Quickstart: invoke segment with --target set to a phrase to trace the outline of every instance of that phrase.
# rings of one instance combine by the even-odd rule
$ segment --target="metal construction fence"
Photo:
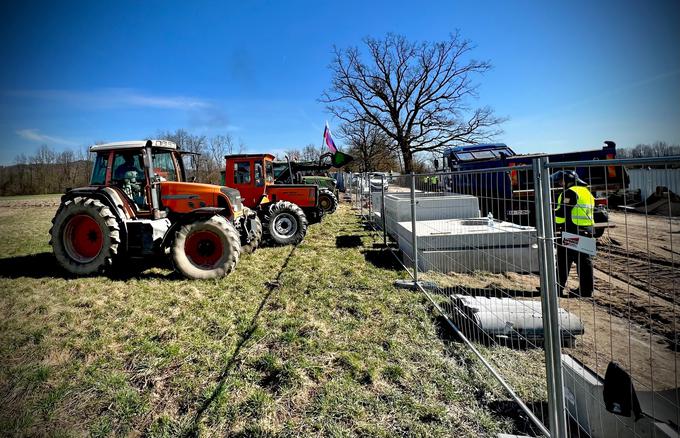
[[[648,198],[636,199],[640,192],[628,190],[630,172],[650,170],[675,186],[680,182],[680,157],[550,163],[547,157],[537,157],[526,163],[497,168],[391,177],[384,174],[345,174],[346,190],[359,213],[368,221],[413,277],[413,285],[424,293],[452,331],[469,347],[528,418],[528,426],[516,432],[554,436],[678,436],[680,420],[680,322],[678,292],[680,277],[680,198],[667,187],[658,186]]]

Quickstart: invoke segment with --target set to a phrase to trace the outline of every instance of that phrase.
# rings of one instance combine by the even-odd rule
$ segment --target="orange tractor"
[[[132,266],[144,266],[146,261],[161,257],[169,257],[177,271],[191,279],[220,278],[233,270],[241,253],[253,251],[259,245],[262,227],[256,213],[243,206],[239,190],[222,186],[186,182],[181,151],[171,141],[149,140],[93,145],[90,150],[96,157],[89,186],[70,190],[63,195],[50,232],[53,251],[59,264],[72,274],[87,275],[105,271],[125,262]]]
[[[274,156],[270,154],[242,154],[225,156],[226,161],[225,184],[236,188],[241,194],[243,205],[257,211],[261,219],[264,237],[268,243],[277,245],[296,244],[302,241],[306,234],[308,223],[319,222],[323,216],[323,210],[319,205],[319,188],[315,185],[293,184],[275,184],[274,167]]]

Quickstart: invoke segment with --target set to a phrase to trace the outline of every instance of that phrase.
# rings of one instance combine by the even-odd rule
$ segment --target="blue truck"
[[[533,173],[530,169],[511,170],[515,166],[530,165],[535,157],[547,154],[518,154],[504,143],[448,147],[443,154],[443,165],[441,183],[445,191],[476,195],[480,201],[480,207],[484,216],[490,213],[496,218],[524,225],[535,225],[533,198],[534,200]],[[587,184],[596,198],[595,223],[595,236],[600,237],[608,225],[607,193],[627,188],[629,179],[622,166],[607,166],[606,161],[616,158],[616,144],[607,140],[603,148],[592,150],[552,154],[547,155],[551,163],[579,161],[602,160],[603,166],[573,168]],[[481,173],[469,172],[490,169]],[[555,201],[559,194],[555,191]]]

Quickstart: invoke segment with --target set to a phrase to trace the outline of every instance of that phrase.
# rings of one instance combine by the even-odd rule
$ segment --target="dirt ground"
[[[599,242],[595,261],[595,292],[592,298],[560,298],[560,307],[580,317],[585,327],[584,335],[578,337],[574,348],[565,348],[564,352],[576,358],[603,377],[609,361],[616,361],[629,371],[638,390],[658,390],[680,388],[680,300],[677,295],[680,284],[680,218],[653,216],[646,217],[636,213],[611,212],[610,221],[615,227],[608,229]],[[475,273],[471,274],[440,274],[429,272],[424,277],[443,287],[463,286],[469,289],[485,289],[496,291],[502,296],[521,296],[525,299],[538,300],[538,296],[531,296],[529,292],[536,292],[540,282],[537,275]],[[568,285],[569,289],[578,287],[577,271],[573,266]]]
[[[637,386],[642,390],[656,390],[680,387],[680,325],[678,291],[680,284],[680,219],[614,211],[610,213],[610,223],[616,226],[607,230],[604,237],[598,242],[598,252],[595,258],[595,293],[592,299],[563,299],[560,306],[580,316],[586,327],[586,331],[579,343],[569,353],[603,375],[610,360],[618,361],[630,372]],[[569,282],[576,286],[577,280],[575,269]]]

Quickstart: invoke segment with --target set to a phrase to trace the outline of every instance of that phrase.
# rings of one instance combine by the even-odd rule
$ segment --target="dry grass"
[[[0,430],[17,435],[148,435],[153,436],[220,435],[345,436],[358,435],[477,436],[512,430],[510,421],[493,415],[489,404],[504,397],[501,391],[485,377],[465,349],[454,343],[442,342],[422,294],[395,289],[391,282],[406,275],[385,262],[389,256],[373,246],[380,241],[364,230],[347,207],[310,229],[307,239],[299,247],[265,248],[242,258],[235,273],[220,281],[190,281],[178,278],[169,271],[156,268],[126,281],[102,277],[67,279],[56,266],[48,245],[47,233],[56,203],[32,206],[4,198],[0,202]]]

